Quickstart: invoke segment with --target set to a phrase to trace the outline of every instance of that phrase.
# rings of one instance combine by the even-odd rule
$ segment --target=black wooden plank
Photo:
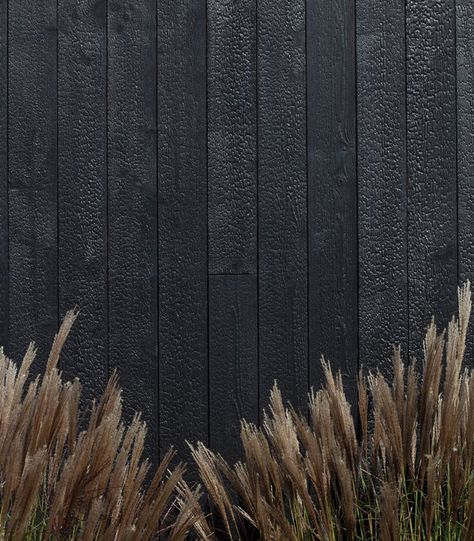
[[[270,0],[259,0],[258,5],[258,128],[259,176],[258,197],[259,263],[259,328],[260,401],[261,407],[267,404],[269,392],[276,378],[284,394],[295,406],[305,404],[308,385],[307,302],[307,205],[305,101],[305,2],[301,0],[286,0],[276,3]]]
[[[257,259],[256,184],[256,6],[256,0],[245,0],[241,2],[223,2],[219,0],[210,0],[208,8],[208,159],[209,195],[209,272],[214,273],[226,273],[255,272]]]
[[[243,417],[250,422],[258,422],[258,376],[257,275],[216,275],[209,278],[209,333],[210,407],[210,444],[212,449],[220,453],[229,461],[237,461],[240,457],[240,421]]]
[[[124,392],[124,405],[129,416],[133,411],[142,411],[149,428],[147,453],[156,461],[158,452],[158,371],[157,348],[157,198],[156,83],[156,0],[141,2],[115,0],[108,2],[108,200],[109,249],[109,369],[117,369]]]
[[[409,0],[407,4],[407,157],[408,179],[408,269],[409,291],[409,342],[410,352],[421,356],[421,343],[425,328],[433,313],[444,326],[456,307],[457,263],[456,108],[455,83],[455,24],[453,0]]]
[[[321,355],[330,360],[333,368],[340,370],[353,393],[358,363],[357,260],[357,205],[356,138],[355,63],[355,0],[340,0],[329,2],[319,0],[308,4],[307,22],[308,116],[308,209],[309,231],[309,369],[310,385],[318,389],[322,382]]]
[[[172,444],[176,447],[182,460],[189,456],[186,441],[208,440],[207,242],[206,113],[206,2],[202,0],[158,0],[158,109],[159,203],[159,333],[160,367],[160,447],[163,452]]]
[[[10,308],[10,354],[17,358],[22,355],[30,339],[35,339],[39,348],[39,359],[35,364],[35,370],[41,370],[58,324],[57,287],[57,75],[56,67],[57,46],[57,13],[55,0],[42,0],[32,3],[26,0],[16,0],[9,3],[9,214],[10,270],[9,304]]]
[[[8,328],[8,285],[9,281],[8,270],[8,102],[8,32],[7,28],[8,22],[8,4],[7,0],[0,1],[0,195],[0,296],[3,300],[0,307],[0,345],[7,346]]]
[[[474,281],[474,141],[474,3],[468,0],[458,0],[456,4],[457,24],[456,38],[457,92],[457,135],[458,199],[458,225],[459,277],[461,281],[469,280]],[[465,357],[472,367],[473,362],[474,342],[474,333],[471,328],[467,339],[468,345]]]
[[[99,396],[107,381],[107,216],[106,139],[106,2],[98,3],[94,0],[60,0],[58,4],[58,177],[59,265],[59,306],[61,316],[76,304],[81,311],[64,351],[62,370],[67,378],[80,377],[85,398],[89,401]]]
[[[400,344],[406,356],[408,345],[407,229],[406,154],[405,42],[405,1],[382,3],[376,0],[358,3],[357,19],[358,127],[359,286],[359,341],[360,364],[367,370],[382,369],[386,374],[390,369],[393,344]]]

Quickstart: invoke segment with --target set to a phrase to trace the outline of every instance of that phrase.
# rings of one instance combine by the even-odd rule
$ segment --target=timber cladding
[[[0,0],[0,337],[7,353],[18,360],[30,338],[36,340],[42,359],[64,312],[76,304],[82,310],[60,365],[67,377],[79,376],[89,399],[97,395],[114,369],[119,371],[127,411],[141,410],[150,427],[149,452],[153,458],[173,444],[186,459],[186,441],[202,440],[230,458],[236,458],[239,417],[258,422],[275,378],[291,403],[303,408],[309,387],[321,384],[320,354],[341,370],[353,398],[358,367],[387,369],[392,342],[400,343],[404,353],[420,355],[421,333],[433,312],[444,324],[454,308],[456,284],[474,274],[474,4],[467,0],[207,0]]]

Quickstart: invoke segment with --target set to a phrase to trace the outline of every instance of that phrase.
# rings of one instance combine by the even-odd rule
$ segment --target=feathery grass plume
[[[446,332],[438,332],[433,319],[427,330],[424,342],[424,358],[420,376],[415,360],[408,366],[403,363],[400,348],[395,348],[393,354],[393,378],[390,382],[380,373],[358,374],[359,399],[356,423],[344,391],[340,374],[334,374],[329,364],[323,360],[326,383],[322,390],[310,392],[309,416],[300,414],[290,407],[286,407],[276,385],[271,393],[270,406],[261,428],[243,421],[241,431],[243,459],[232,466],[200,443],[191,450],[213,508],[220,516],[224,531],[214,532],[212,539],[246,540],[242,524],[249,524],[257,530],[257,538],[272,541],[406,540],[411,541],[474,540],[474,371],[462,368],[467,329],[471,308],[470,283],[458,290],[459,314],[450,323]],[[208,530],[205,535],[200,537],[210,539]],[[358,436],[355,427],[360,427]]]
[[[19,368],[0,350],[0,539],[5,541],[76,540],[140,541],[154,539],[177,541],[184,540],[195,522],[200,522],[200,532],[207,534],[199,504],[200,489],[192,491],[183,481],[184,466],[171,467],[173,452],[168,452],[154,474],[150,483],[145,482],[150,465],[142,457],[147,428],[138,414],[127,427],[122,420],[121,390],[116,375],[112,376],[100,401],[94,404],[86,430],[78,432],[80,381],[63,382],[58,367],[59,355],[78,313],[72,311],[67,314],[54,341],[43,377],[28,381],[29,370],[36,354],[34,344],[30,345]]]

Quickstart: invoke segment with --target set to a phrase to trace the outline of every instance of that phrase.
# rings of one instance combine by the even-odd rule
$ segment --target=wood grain
[[[420,358],[424,331],[433,313],[441,326],[445,326],[456,307],[457,265],[457,210],[456,155],[455,30],[454,7],[452,0],[409,0],[407,4],[407,157],[408,179],[408,253],[409,305],[409,352]]]
[[[256,275],[210,275],[209,290],[209,362],[210,378],[209,382],[210,398],[210,444],[212,449],[222,454],[228,460],[235,463],[240,457],[240,420],[245,419],[249,422],[258,422],[258,384],[257,279]]]
[[[226,2],[211,0],[208,6],[208,164],[209,181],[208,200],[209,240],[209,272],[214,273],[247,273],[256,271],[257,263],[257,172],[256,133],[257,129],[256,106],[256,1]]]
[[[155,0],[140,2],[113,0],[108,3],[108,223],[109,263],[108,267],[109,289],[108,307],[109,315],[109,367],[118,371],[124,395],[124,404],[128,418],[136,411],[141,411],[149,427],[147,454],[156,461],[158,457],[158,370],[157,347],[157,169],[156,38],[156,21]]]
[[[305,405],[308,386],[307,241],[307,206],[305,93],[305,2],[301,0],[286,0],[276,3],[269,0],[259,0],[258,5],[258,141],[259,162],[258,211],[259,255],[259,352],[260,374],[260,406],[266,406],[272,384],[276,379],[285,397],[296,406]]]
[[[474,7],[473,3],[466,0],[457,0],[456,5],[456,19],[457,23],[456,32],[457,118],[457,161],[458,183],[458,240],[459,278],[461,282],[467,280],[474,281],[474,121]],[[471,330],[467,338],[467,348],[465,357],[470,366],[473,366],[474,336],[471,323]]]
[[[64,349],[62,368],[66,378],[79,377],[83,387],[84,396],[88,402],[99,396],[107,381],[107,211],[106,66],[106,2],[60,0],[58,4],[58,181],[58,233],[59,307],[61,317],[75,305],[80,309],[80,314]]]
[[[8,105],[9,125],[9,277],[9,342],[8,353],[18,360],[22,356],[30,340],[35,340],[39,350],[38,358],[33,368],[34,372],[42,370],[58,324],[57,269],[57,42],[57,23],[56,0],[40,0],[33,4],[25,0],[9,2],[9,101]]]
[[[5,300],[0,305],[0,345],[8,346],[8,317],[9,305],[8,300],[9,269],[8,222],[8,4],[7,0],[1,0],[0,5],[0,195],[0,297]]]
[[[159,230],[159,331],[160,367],[160,446],[163,453],[171,444],[178,450],[181,460],[189,456],[186,442],[208,441],[208,397],[207,224],[206,35],[206,4],[204,0],[158,0],[158,82]]]
[[[354,382],[358,367],[357,258],[357,199],[356,144],[355,43],[355,6],[353,0],[329,2],[317,0],[308,4],[307,23],[307,65],[308,89],[307,104],[308,126],[308,172],[309,284],[309,371],[310,385],[318,388],[322,383],[321,355],[330,360],[333,367],[341,371],[346,382]]]
[[[357,27],[358,165],[359,287],[360,364],[368,371],[378,369],[390,374],[392,346],[399,343],[405,356],[408,350],[408,299],[407,244],[406,95],[405,62],[405,3],[401,1],[385,4],[373,0],[359,3]]]

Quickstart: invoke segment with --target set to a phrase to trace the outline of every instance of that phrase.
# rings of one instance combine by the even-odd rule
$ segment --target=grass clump
[[[179,541],[185,539],[194,522],[200,518],[197,492],[192,492],[183,481],[184,466],[179,465],[170,470],[171,450],[165,457],[148,483],[149,463],[141,457],[147,428],[137,415],[127,427],[122,420],[121,393],[116,376],[112,376],[100,401],[94,404],[85,431],[78,430],[80,386],[78,381],[64,383],[57,367],[60,352],[77,314],[69,312],[55,339],[43,377],[30,381],[29,370],[35,356],[35,347],[30,345],[19,368],[1,352],[0,357],[0,539],[5,541],[76,540],[144,541],[154,539]]]
[[[346,397],[340,374],[334,374],[329,364],[323,361],[326,380],[324,388],[310,395],[308,416],[285,406],[277,386],[271,393],[270,408],[260,428],[244,421],[241,426],[242,460],[233,466],[200,443],[192,451],[214,512],[214,539],[260,539],[276,541],[338,540],[389,541],[442,541],[474,539],[474,371],[462,369],[467,329],[471,308],[471,288],[467,283],[459,292],[459,315],[452,319],[446,332],[439,333],[433,320],[424,339],[424,358],[421,374],[414,361],[407,366],[402,362],[400,350],[395,348],[393,358],[393,379],[389,380],[380,373],[359,376],[358,412],[354,414]]]
[[[445,331],[439,332],[433,320],[425,333],[423,366],[403,363],[399,347],[393,350],[393,377],[389,379],[380,373],[358,374],[358,410],[353,412],[345,394],[341,375],[323,360],[326,383],[322,389],[310,394],[308,411],[303,414],[286,405],[277,386],[272,390],[269,408],[260,427],[241,421],[242,460],[233,465],[201,443],[191,449],[210,503],[210,514],[203,514],[199,487],[193,490],[183,481],[184,465],[172,466],[173,452],[169,451],[153,475],[149,474],[149,464],[142,457],[147,428],[137,414],[128,425],[122,421],[121,390],[114,374],[100,400],[93,404],[85,430],[79,428],[80,381],[63,382],[58,367],[60,352],[77,314],[69,312],[52,346],[44,375],[33,380],[28,374],[36,353],[31,344],[19,368],[0,351],[0,541],[108,541],[254,540],[271,541],[469,541],[474,539],[474,370],[462,369],[471,306],[471,289],[468,283],[458,292],[459,310]]]

